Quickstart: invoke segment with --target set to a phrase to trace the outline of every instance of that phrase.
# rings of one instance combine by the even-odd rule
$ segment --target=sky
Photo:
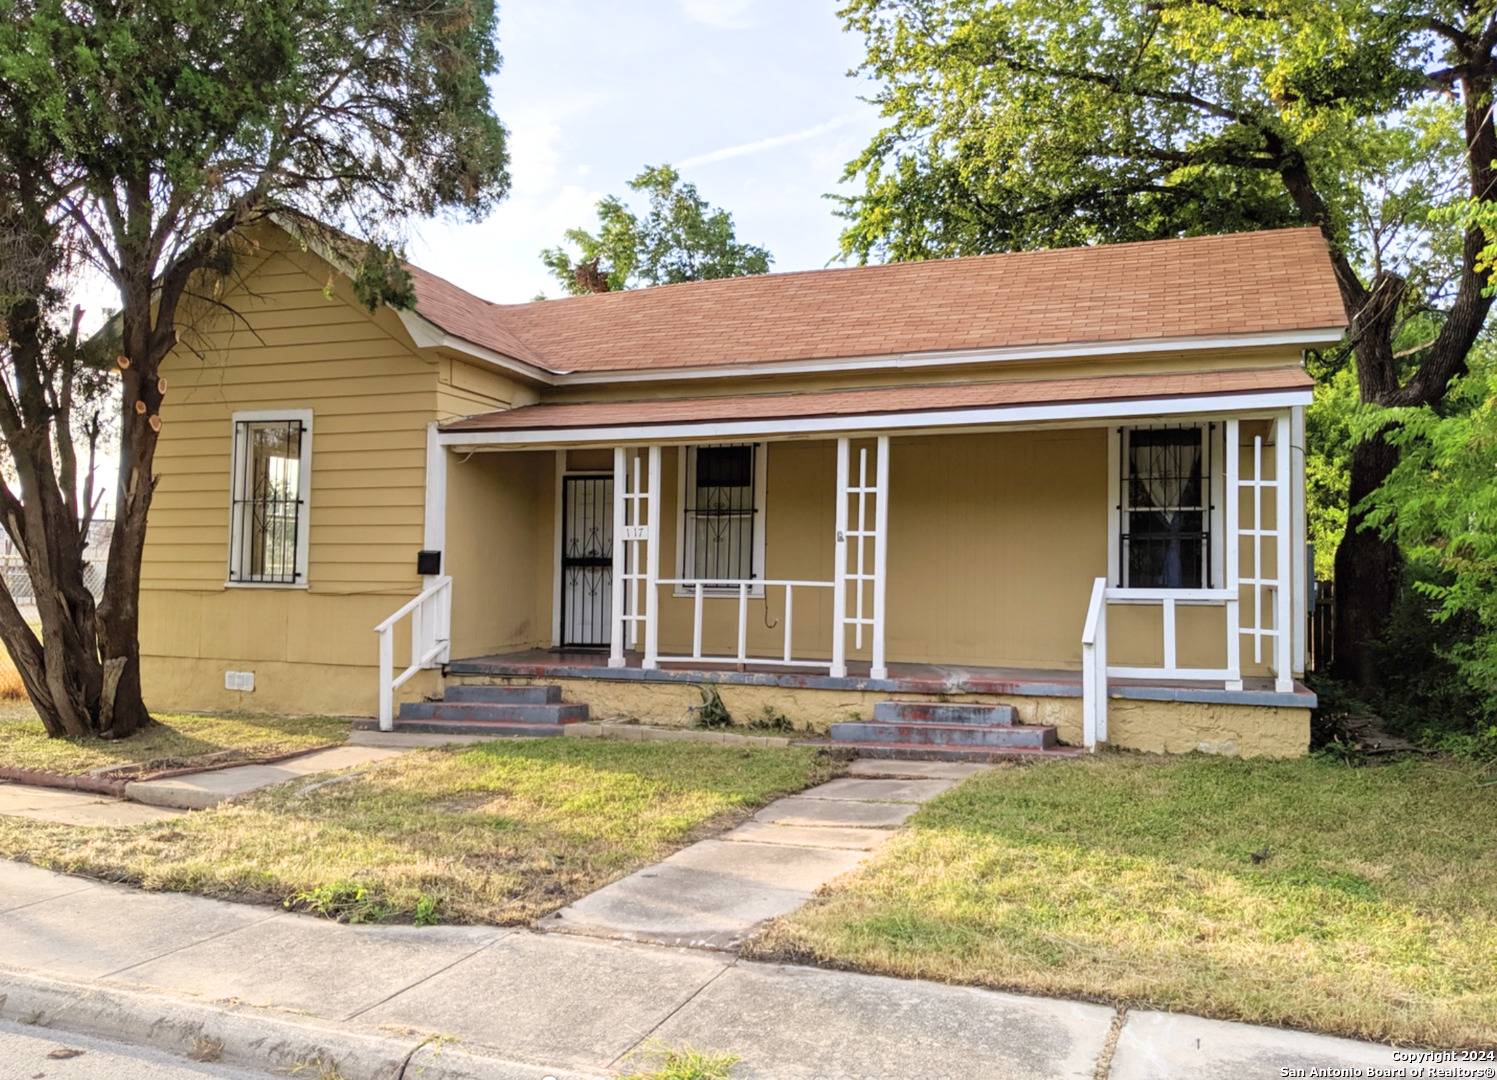
[[[844,32],[835,12],[840,0],[638,0],[609,4],[594,0],[514,0],[501,4],[499,35],[504,67],[492,83],[495,110],[510,131],[512,192],[483,223],[424,222],[416,227],[408,252],[411,261],[490,301],[521,302],[562,291],[538,258],[541,249],[561,242],[566,228],[596,226],[595,204],[606,194],[617,194],[638,211],[646,201],[626,185],[645,165],[673,164],[709,203],[733,214],[738,240],[768,247],[777,271],[820,268],[837,257],[841,223],[825,193],[854,189],[838,185],[844,168],[878,128],[877,110],[859,98],[872,92],[870,82],[847,75],[862,59],[862,38]]]

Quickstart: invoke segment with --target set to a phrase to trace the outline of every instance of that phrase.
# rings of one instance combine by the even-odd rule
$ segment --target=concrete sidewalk
[[[748,822],[717,837],[701,841],[613,883],[541,920],[540,928],[590,936],[703,948],[736,949],[767,921],[798,909],[831,880],[852,870],[887,839],[920,804],[991,766],[957,762],[858,761],[851,763],[848,775],[769,803]]]
[[[919,1080],[979,1076],[1000,1080],[1278,1077],[1282,1068],[1395,1066],[1388,1048],[1287,1032],[1085,1004],[809,968],[744,962],[727,953],[493,927],[350,927],[272,909],[139,891],[0,861],[0,1018],[103,1037],[130,1039],[183,1053],[203,1040],[222,1042],[225,1063],[289,1069],[315,1059],[348,1080],[422,1076],[424,1080],[603,1076],[632,1064],[642,1047],[682,1043],[740,1054],[735,1080],[838,1080],[876,1076],[888,1080]]]

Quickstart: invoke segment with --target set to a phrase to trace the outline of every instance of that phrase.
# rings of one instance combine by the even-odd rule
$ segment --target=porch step
[[[397,718],[394,723],[394,731],[399,732],[446,735],[475,735],[490,738],[517,737],[559,737],[565,733],[564,725],[547,723],[496,722]],[[359,721],[356,726],[370,728],[376,726],[376,721]]]
[[[559,726],[584,721],[589,717],[587,705],[554,704],[494,703],[478,701],[444,701],[437,702],[407,703],[400,706],[398,721],[447,721],[469,723],[510,723]]]
[[[830,737],[834,745],[856,750],[861,757],[904,760],[991,761],[1015,758],[1075,757],[1080,750],[1058,745],[1055,727],[1019,724],[1014,706],[947,702],[887,701],[876,703],[872,721],[861,720],[831,724]]]
[[[916,761],[963,761],[989,763],[1007,760],[1066,760],[1080,757],[1084,751],[1078,747],[1056,745],[1039,748],[1012,747],[1004,748],[985,747],[863,743],[838,743],[857,749],[860,757],[874,759]]]
[[[847,744],[856,743],[995,748],[1020,748],[1038,749],[1056,745],[1056,732],[1053,727],[1006,724],[984,725],[973,723],[899,723],[874,721],[833,723],[829,732],[835,742]]]
[[[927,723],[947,725],[1013,725],[1017,723],[1017,710],[1010,705],[933,702],[887,701],[875,704],[874,721],[902,724]]]
[[[559,704],[562,700],[561,687],[553,685],[498,685],[476,684],[449,684],[443,697],[444,703],[527,704],[539,705],[546,704]]]
[[[564,704],[559,686],[550,685],[507,685],[449,684],[441,701],[402,704],[394,721],[394,730],[407,732],[498,737],[551,737],[564,735],[566,725],[586,721],[590,712],[585,704]]]

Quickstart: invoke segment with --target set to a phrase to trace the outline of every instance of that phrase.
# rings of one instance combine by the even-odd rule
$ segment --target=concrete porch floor
[[[585,679],[633,682],[710,683],[844,691],[938,695],[984,694],[1029,697],[1082,697],[1081,671],[952,665],[890,663],[887,679],[872,679],[868,663],[850,662],[847,678],[835,678],[815,670],[748,664],[742,669],[730,665],[668,663],[655,670],[644,670],[640,653],[626,652],[624,668],[609,668],[606,649],[535,649],[454,660],[445,667],[449,675],[544,679]],[[1271,678],[1245,680],[1242,691],[1230,691],[1210,684],[1144,680],[1109,680],[1111,696],[1135,700],[1314,708],[1318,700],[1313,692],[1298,682],[1292,695],[1274,692]]]

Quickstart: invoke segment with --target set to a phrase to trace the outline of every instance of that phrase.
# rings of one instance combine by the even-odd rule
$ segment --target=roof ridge
[[[1237,240],[1253,237],[1311,233],[1320,236],[1319,228],[1308,225],[1128,241],[1098,243],[963,255],[939,255],[928,258],[899,260],[851,265],[828,265],[818,268],[767,272],[759,274],[669,283],[644,287],[509,303],[484,300],[490,306],[507,311],[530,309],[544,305],[597,302],[602,298],[621,298],[658,295],[663,291],[718,286],[749,280],[760,281],[824,275],[910,270],[934,264],[976,263],[1064,256],[1074,257],[1102,251],[1109,253],[1162,246],[1182,246]]]
[[[785,361],[838,362],[902,355],[979,352],[1015,348],[1306,333],[1344,327],[1345,315],[1324,239],[1317,228],[1299,227],[805,270],[701,281],[516,304],[489,301],[414,263],[418,314],[451,336],[556,375],[641,371],[692,373],[727,366],[766,366]]]

